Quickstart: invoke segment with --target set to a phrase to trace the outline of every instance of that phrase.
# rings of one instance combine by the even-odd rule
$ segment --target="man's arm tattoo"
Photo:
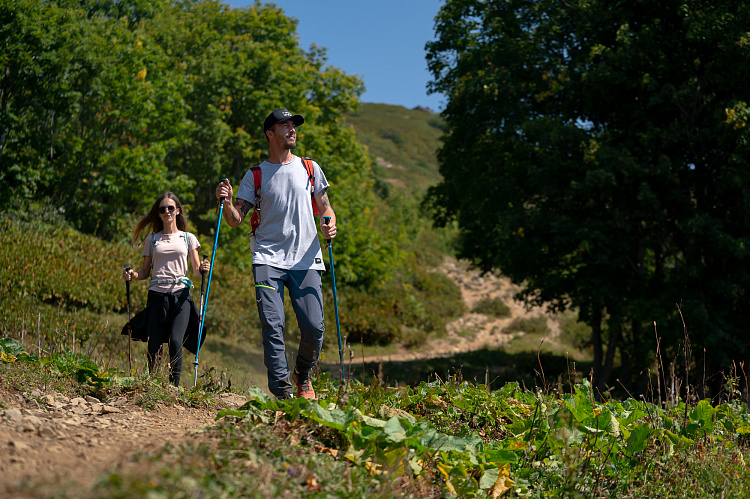
[[[240,208],[241,204],[241,202],[238,198],[232,207],[232,209],[228,210],[230,216],[233,222],[239,224],[242,220],[238,212]]]
[[[321,197],[321,201],[323,205],[324,208],[329,208],[330,206],[329,200],[326,192]]]
[[[253,205],[248,201],[246,200],[241,200],[243,199],[236,201],[235,207],[237,207],[241,215],[241,218],[244,219],[244,218],[247,214]]]
[[[238,214],[236,209],[231,209],[233,210],[228,210],[233,222],[235,223],[239,223],[240,221]]]

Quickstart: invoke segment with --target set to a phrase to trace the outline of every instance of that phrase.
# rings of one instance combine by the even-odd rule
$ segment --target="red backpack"
[[[260,165],[250,168],[253,174],[255,187],[255,201],[254,210],[250,220],[251,228],[251,234],[254,235],[256,229],[260,223],[260,196],[259,191],[261,184],[262,175]],[[314,174],[312,160],[309,158],[301,158],[308,175],[311,186],[311,200],[314,214],[320,214],[314,201]]]

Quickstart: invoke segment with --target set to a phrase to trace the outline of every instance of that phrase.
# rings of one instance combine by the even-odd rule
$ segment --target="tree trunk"
[[[617,320],[609,329],[609,340],[605,359],[601,377],[598,384],[596,386],[597,392],[601,392],[605,391],[614,366],[614,359],[617,348],[619,348],[620,339],[622,335],[622,328],[621,321]]]
[[[603,346],[601,326],[602,318],[602,310],[600,306],[596,306],[592,314],[590,324],[592,331],[593,353],[593,375],[592,386],[598,386],[600,381],[602,372],[603,350]]]
[[[649,383],[649,363],[650,365],[649,355],[653,350],[647,345],[642,322],[638,319],[633,319],[631,323],[631,331],[634,348],[634,357],[631,361],[637,370],[637,392],[644,395],[648,393]]]
[[[6,66],[2,83],[2,96],[0,100],[0,115],[4,115],[7,110],[7,106],[9,98],[9,89],[8,91],[9,84],[10,62]],[[0,158],[1,158],[4,150],[4,146],[6,141],[6,136],[9,130],[5,127],[0,127]]]

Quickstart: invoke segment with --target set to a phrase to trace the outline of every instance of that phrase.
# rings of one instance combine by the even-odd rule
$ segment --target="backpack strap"
[[[257,206],[257,200],[260,196],[259,191],[261,185],[262,175],[260,165],[257,165],[249,169],[253,174],[255,190],[256,204]]]
[[[253,175],[255,189],[254,209],[250,219],[251,228],[250,232],[253,236],[260,223],[260,195],[259,191],[261,184],[262,176],[261,167],[258,165],[251,168],[250,169]]]
[[[151,249],[150,253],[151,261],[150,260],[151,271],[153,271],[154,254],[155,238],[155,234],[153,231],[151,234]]]
[[[259,190],[261,186],[262,176],[260,165],[249,168],[253,175],[255,190],[255,200],[253,213],[250,219],[251,227],[250,235],[254,235],[255,231],[260,223],[260,194]],[[311,187],[311,201],[314,215],[320,214],[314,201],[314,170],[311,158],[301,158],[304,167],[305,167]]]
[[[314,182],[314,172],[312,160],[309,158],[301,158],[307,172],[308,176],[311,186],[311,200],[314,214],[320,214],[314,201],[314,191],[315,187]]]

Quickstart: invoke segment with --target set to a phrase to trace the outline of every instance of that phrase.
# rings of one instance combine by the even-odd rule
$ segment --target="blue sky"
[[[360,100],[364,102],[395,104],[410,108],[420,105],[438,111],[443,108],[444,97],[437,94],[428,95],[426,86],[431,77],[427,69],[424,49],[426,42],[434,40],[434,18],[441,5],[440,0],[280,0],[273,2],[284,10],[288,16],[298,19],[298,31],[301,47],[307,50],[312,43],[327,48],[328,64],[340,68],[349,74],[357,74],[363,79],[366,89]],[[253,0],[223,0],[236,8],[253,5]]]

